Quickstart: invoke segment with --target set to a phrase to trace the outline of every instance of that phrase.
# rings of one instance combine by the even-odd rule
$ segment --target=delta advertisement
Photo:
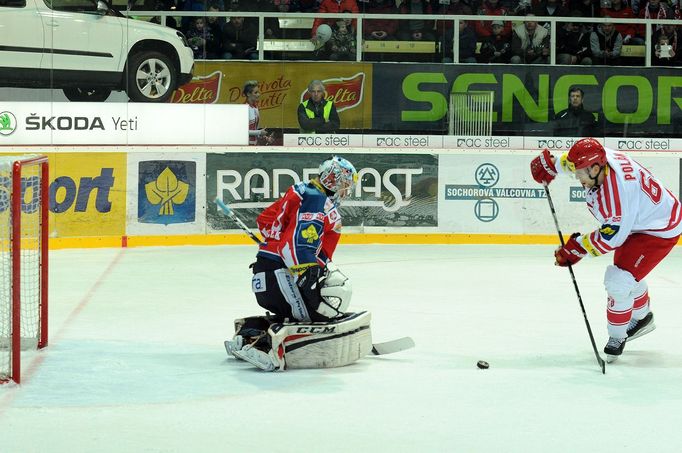
[[[437,189],[438,185],[438,156],[431,154],[417,155],[395,154],[352,154],[351,159],[359,174],[359,181],[350,197],[343,200],[341,207],[344,226],[387,227],[438,227]],[[281,196],[295,183],[309,180],[317,174],[319,164],[324,155],[317,154],[263,153],[232,153],[228,154],[208,154],[206,162],[207,180],[206,184],[207,224],[210,230],[219,231],[235,229],[235,225],[217,210],[213,201],[217,197],[223,200],[251,227],[255,227],[255,219],[260,212]]]
[[[246,101],[242,92],[244,83],[249,80],[258,80],[261,94],[259,105],[261,127],[274,129],[287,128],[299,128],[297,117],[297,110],[300,103],[307,98],[307,87],[311,80],[322,80],[326,89],[326,98],[333,101],[338,111],[343,129],[362,129],[371,128],[372,114],[372,63],[310,63],[304,62],[294,63],[212,62],[208,61],[196,66],[193,81],[177,89],[170,101],[174,103],[200,103],[241,104]]]

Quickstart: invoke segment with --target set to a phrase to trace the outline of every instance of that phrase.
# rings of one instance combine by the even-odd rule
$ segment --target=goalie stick
[[[374,355],[383,355],[395,353],[410,349],[415,346],[414,340],[410,337],[403,337],[401,338],[381,343],[374,343],[371,352]]]
[[[262,242],[249,228],[239,217],[237,217],[230,207],[226,205],[223,201],[218,198],[214,200],[220,211],[237,224],[254,242],[260,245]]]
[[[415,343],[411,337],[403,337],[401,338],[381,343],[373,344],[371,353],[374,355],[385,355],[400,352],[414,347]],[[236,223],[253,241],[260,245],[262,242],[249,228],[241,219],[239,219],[229,206],[224,203],[221,199],[217,198],[214,201],[221,212]]]

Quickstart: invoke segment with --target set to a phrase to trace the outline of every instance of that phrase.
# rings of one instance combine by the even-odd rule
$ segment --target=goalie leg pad
[[[287,368],[325,368],[345,366],[358,360],[368,354],[372,348],[372,342],[370,324],[371,316],[368,311],[358,313],[348,313],[343,317],[330,322],[310,323],[287,323],[273,324],[268,331],[271,338],[272,346],[271,354],[278,360],[280,370]]]

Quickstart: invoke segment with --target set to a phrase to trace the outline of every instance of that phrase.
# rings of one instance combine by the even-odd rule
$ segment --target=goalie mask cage
[[[48,184],[49,176],[47,156],[0,156],[0,383],[21,382],[21,351],[47,347],[48,233]]]
[[[493,108],[494,92],[490,91],[470,91],[468,92],[451,92],[450,97],[448,121],[449,119],[449,135],[464,136],[492,136]]]

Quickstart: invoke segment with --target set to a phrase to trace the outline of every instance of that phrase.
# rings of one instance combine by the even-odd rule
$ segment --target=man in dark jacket
[[[308,87],[309,99],[304,100],[299,106],[297,113],[301,133],[335,133],[340,127],[340,119],[336,109],[332,101],[324,99],[325,93],[325,88],[323,83],[318,80],[312,80]]]
[[[572,87],[569,92],[569,98],[570,106],[556,115],[554,121],[554,135],[566,137],[585,137],[592,136],[595,131],[596,121],[594,115],[584,109],[583,103],[584,93],[582,89],[578,87]]]

